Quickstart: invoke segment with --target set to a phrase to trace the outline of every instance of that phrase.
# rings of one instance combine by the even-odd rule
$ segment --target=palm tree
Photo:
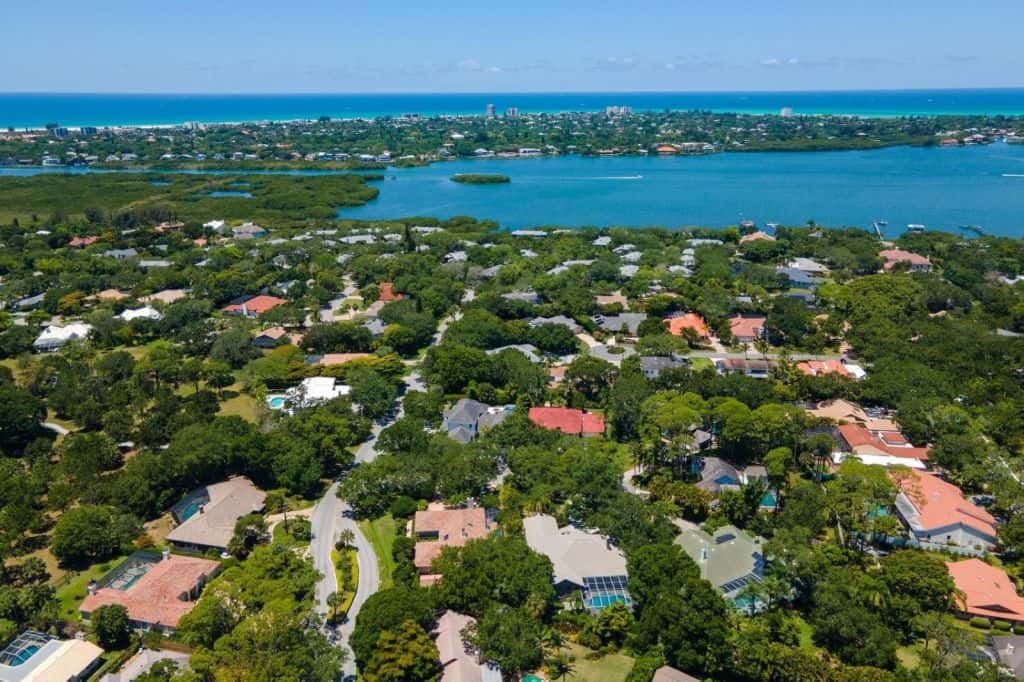
[[[333,622],[337,621],[338,609],[344,601],[343,596],[337,592],[333,592],[326,596],[326,603],[332,609],[331,620]]]
[[[554,680],[563,681],[567,676],[575,673],[574,659],[564,653],[560,653],[549,658],[546,662],[545,666],[549,676]]]
[[[352,547],[355,541],[355,533],[350,529],[345,529],[340,532],[336,545],[336,548],[340,551],[347,548]]]

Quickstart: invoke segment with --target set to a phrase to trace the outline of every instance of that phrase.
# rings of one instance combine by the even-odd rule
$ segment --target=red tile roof
[[[828,374],[836,374],[847,377],[853,376],[842,362],[834,358],[830,358],[825,360],[810,360],[801,362],[797,364],[797,368],[806,375],[813,376],[818,376]]]
[[[929,258],[915,253],[899,249],[887,249],[879,252],[879,256],[885,260],[884,269],[889,270],[897,264],[902,262],[906,262],[913,266],[930,266],[931,262]]]
[[[150,566],[148,571],[125,590],[108,587],[100,589],[86,598],[79,610],[84,614],[88,614],[105,605],[120,604],[126,608],[130,620],[138,622],[175,628],[181,618],[193,608],[196,603],[189,598],[194,596],[196,587],[214,576],[219,567],[219,563],[211,560],[175,555],[171,555]]]
[[[239,304],[232,304],[223,308],[224,312],[231,313],[244,313],[250,315],[260,315],[278,306],[288,303],[287,300],[272,296],[266,295],[257,295]]]
[[[579,409],[559,407],[532,407],[528,414],[530,420],[537,425],[548,430],[558,430],[570,435],[580,435],[601,434],[605,433],[605,423],[603,417]]]
[[[461,547],[470,540],[486,537],[490,532],[484,508],[454,509],[419,511],[415,513],[414,528],[416,536],[435,535],[437,539],[430,539],[418,541],[415,546],[414,564],[421,571],[427,571],[445,546]]]
[[[378,301],[390,302],[402,300],[403,296],[399,293],[394,292],[393,286],[393,282],[381,282],[379,285],[380,292]]]
[[[669,333],[677,336],[681,335],[683,329],[689,328],[694,330],[702,337],[706,338],[710,336],[706,322],[703,317],[695,313],[690,312],[680,316],[667,318],[665,321],[668,325]]]
[[[1014,584],[1005,572],[976,558],[953,562],[947,562],[947,567],[959,593],[959,603],[961,610],[971,615],[1010,620],[1024,620],[1024,599],[1017,594]]]
[[[766,322],[766,318],[762,316],[751,317],[735,316],[730,319],[730,328],[734,337],[741,338],[759,338],[763,332]]]
[[[854,452],[860,454],[881,454],[905,458],[928,460],[928,448],[912,447],[899,431],[882,431],[874,432],[858,424],[842,424],[837,427],[841,435]]]
[[[959,524],[991,537],[996,537],[995,519],[987,511],[966,499],[958,487],[929,473],[912,470],[908,476],[899,478],[898,485],[918,512],[918,522],[923,529],[937,529]]]
[[[68,245],[72,248],[83,248],[97,242],[99,238],[96,236],[88,236],[86,237],[75,237],[71,239]]]

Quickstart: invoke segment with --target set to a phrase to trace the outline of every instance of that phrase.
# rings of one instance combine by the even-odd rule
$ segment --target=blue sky
[[[244,3],[185,0],[10,1],[2,15],[6,29],[0,45],[0,91],[155,92],[407,92],[785,90],[1024,86],[1024,49],[1020,48],[1024,3],[1020,0],[978,0],[974,3],[909,0],[861,0],[857,2],[790,0],[715,3],[693,0],[614,2],[598,0],[427,3],[398,0],[352,2],[344,0],[248,0]]]

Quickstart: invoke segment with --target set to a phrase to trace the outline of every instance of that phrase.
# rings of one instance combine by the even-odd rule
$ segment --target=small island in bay
[[[451,181],[467,184],[503,184],[511,182],[510,176],[498,174],[456,174],[451,177]]]

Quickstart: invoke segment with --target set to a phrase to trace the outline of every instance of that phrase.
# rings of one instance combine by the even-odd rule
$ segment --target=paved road
[[[59,435],[66,435],[70,432],[68,429],[57,424],[52,422],[42,422],[40,425],[45,428],[54,432]]]

